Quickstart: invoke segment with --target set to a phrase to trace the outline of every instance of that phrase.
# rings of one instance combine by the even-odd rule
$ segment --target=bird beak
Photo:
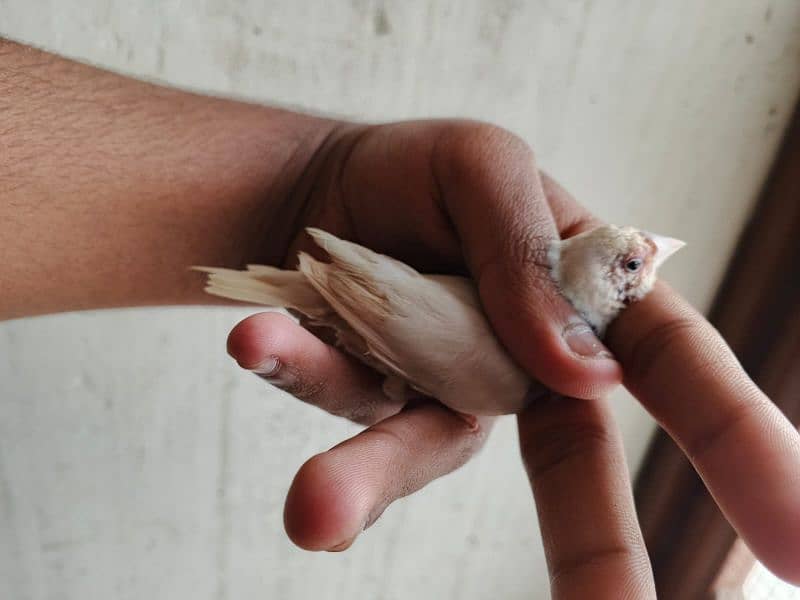
[[[644,231],[643,234],[655,244],[657,249],[654,258],[654,264],[656,269],[660,267],[670,256],[686,245],[686,243],[680,240]]]

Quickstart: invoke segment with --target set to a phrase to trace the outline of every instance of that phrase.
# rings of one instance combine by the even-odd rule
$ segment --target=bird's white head
[[[685,245],[682,241],[629,227],[606,225],[564,240],[555,242],[551,247],[549,255],[552,274],[565,296],[599,335],[603,335],[607,326],[625,306],[644,297],[653,288],[657,270],[667,258]]]

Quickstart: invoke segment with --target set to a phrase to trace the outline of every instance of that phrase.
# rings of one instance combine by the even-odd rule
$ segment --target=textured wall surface
[[[775,150],[800,85],[800,5],[794,0],[706,2],[443,0],[376,1],[214,0],[204,1],[0,0],[0,34],[110,68],[195,89],[375,120],[427,116],[466,116],[494,121],[521,133],[535,148],[544,164],[602,217],[678,236],[691,244],[665,268],[665,276],[701,308],[706,308]],[[236,369],[224,352],[225,333],[248,311],[232,309],[164,309],[64,315],[0,324],[0,598],[15,600],[318,598],[546,598],[548,586],[534,513],[517,455],[513,420],[503,420],[479,459],[411,498],[396,504],[350,551],[342,554],[307,554],[293,547],[282,532],[282,498],[298,465],[357,429],[296,402]],[[637,466],[653,424],[632,400],[620,393],[616,403],[632,467]]]

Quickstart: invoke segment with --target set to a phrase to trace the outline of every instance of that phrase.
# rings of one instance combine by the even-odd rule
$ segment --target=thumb
[[[483,124],[462,124],[444,133],[433,157],[434,173],[441,191],[442,201],[462,241],[465,258],[478,284],[481,300],[491,323],[500,340],[524,369],[545,386],[563,395],[587,399],[601,397],[621,382],[621,367],[587,324],[561,294],[552,278],[547,254],[552,241],[558,239],[558,231],[547,203],[532,152],[523,141],[503,129]]]

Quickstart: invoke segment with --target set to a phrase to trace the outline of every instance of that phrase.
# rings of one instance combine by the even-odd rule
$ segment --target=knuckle
[[[505,244],[508,257],[512,260],[514,264],[525,269],[523,272],[531,271],[541,277],[548,276],[550,266],[548,256],[549,247],[553,237],[551,224],[543,218],[534,218],[529,221],[526,228],[508,239]]]
[[[388,470],[402,474],[393,480],[391,497],[395,498],[405,496],[419,489],[432,480],[460,467],[479,451],[487,439],[491,426],[491,419],[462,417],[442,406],[430,404],[415,408],[406,409],[406,415],[417,410],[423,411],[411,418],[405,418],[402,422],[397,420],[378,423],[362,433],[376,450],[376,455],[383,456]],[[432,461],[420,460],[420,453],[423,446],[436,447],[436,459]],[[419,419],[427,421],[424,426]],[[438,423],[433,423],[433,419],[439,419]]]
[[[549,423],[539,425],[527,435],[521,436],[520,446],[525,466],[531,481],[537,480],[585,456],[608,455],[608,449],[616,443],[612,433],[603,420],[579,410],[575,412],[568,409],[563,416],[556,416],[552,418],[542,417]]]
[[[379,416],[384,412],[383,407],[377,398],[371,397],[364,397],[358,401],[344,405],[331,407],[327,412],[346,419],[358,424],[368,426],[379,420]],[[390,407],[387,407],[387,414]]]
[[[622,588],[626,587],[635,592],[624,596],[634,598],[646,598],[652,595],[643,588],[650,587],[645,583],[649,578],[650,567],[646,552],[635,544],[615,544],[594,548],[578,553],[560,557],[554,561],[550,568],[550,574],[551,586],[556,587],[562,582],[573,580],[589,579],[600,569],[609,572],[617,572],[621,571],[627,574],[627,579],[617,583]]]
[[[477,282],[480,290],[487,273],[494,272],[495,277],[490,278],[492,286],[500,279],[511,294],[517,296],[530,294],[531,287],[548,291],[554,284],[550,271],[549,249],[554,237],[553,227],[546,214],[541,214],[537,211],[532,211],[525,220],[525,225],[511,224],[502,228],[510,234],[497,241],[494,253],[484,260],[477,268]]]
[[[512,270],[526,269],[543,278],[549,273],[548,249],[557,232],[545,195],[542,191],[533,150],[520,136],[499,126],[480,122],[454,122],[441,127],[433,153],[433,170],[435,179],[448,189],[459,190],[459,194],[449,194],[446,202],[451,208],[456,204],[466,209],[473,223],[478,219],[486,219],[488,236],[494,233],[496,239],[490,256],[482,256],[476,268],[479,278],[484,266]]]
[[[505,169],[512,168],[516,165],[524,165],[529,169],[535,166],[535,157],[532,148],[518,135],[504,128],[490,123],[473,121],[459,121],[444,126],[439,133],[434,150],[434,160],[441,170],[452,177],[474,181],[496,170],[499,164]]]
[[[769,418],[765,414],[769,409],[769,404],[764,402],[760,392],[754,389],[750,394],[745,393],[737,406],[729,410],[725,415],[714,422],[704,426],[700,431],[689,438],[684,443],[686,453],[694,463],[701,461],[703,457],[724,446],[725,442],[735,436],[739,428],[749,421],[768,422]]]
[[[665,357],[672,355],[688,342],[706,337],[708,333],[707,328],[703,322],[694,316],[690,315],[679,315],[662,322],[651,329],[635,342],[627,354],[621,357],[626,370],[627,377],[635,381],[647,381]]]
[[[295,378],[290,382],[282,385],[277,383],[280,388],[303,402],[314,406],[334,416],[346,419],[357,424],[368,426],[376,422],[384,413],[388,413],[391,408],[382,406],[378,399],[366,396],[354,400],[349,397],[343,397],[333,392],[327,382],[321,380],[312,382],[301,378]]]
[[[284,367],[286,372],[270,380],[271,383],[302,401],[315,406],[325,409],[327,393],[327,383],[321,380],[312,381],[307,378],[296,370],[289,367]]]
[[[349,378],[331,374],[326,379],[327,385],[317,398],[319,407],[331,414],[348,420],[361,425],[369,426],[397,412],[403,406],[402,402],[392,400],[370,386],[366,386]],[[327,350],[331,364],[336,363],[339,359],[337,351],[330,345]]]

